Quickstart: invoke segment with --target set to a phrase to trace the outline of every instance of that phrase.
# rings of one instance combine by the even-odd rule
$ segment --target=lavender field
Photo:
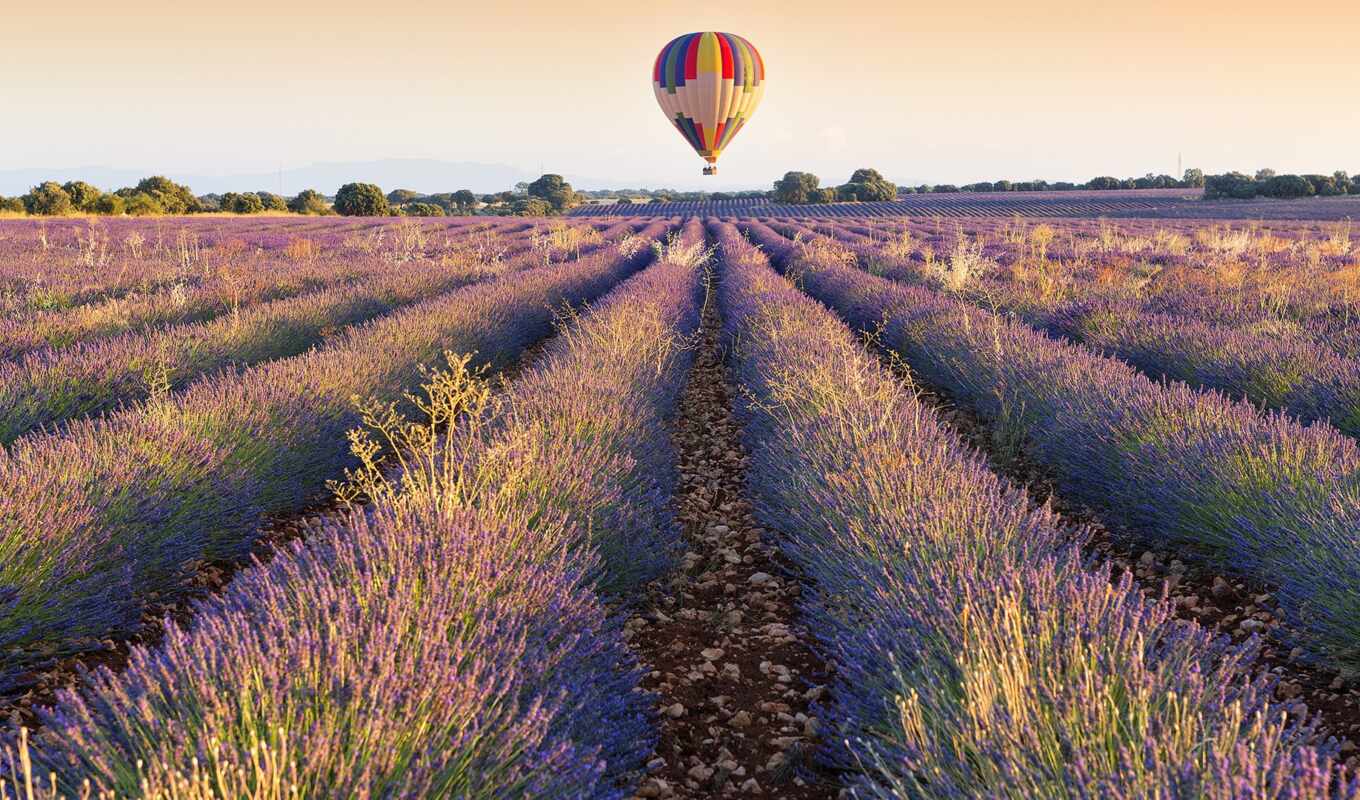
[[[1171,191],[836,204],[837,216],[793,215],[747,203],[599,207],[565,218],[188,218],[0,221],[0,723],[0,800],[71,798],[1214,798],[1360,799],[1360,231],[1347,200],[1191,204]]]

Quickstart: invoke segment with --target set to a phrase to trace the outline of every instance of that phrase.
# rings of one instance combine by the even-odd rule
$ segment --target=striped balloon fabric
[[[765,81],[764,61],[753,45],[743,37],[728,33],[703,32],[686,34],[675,38],[661,50],[654,65],[653,86],[660,107],[686,140],[711,165],[704,170],[705,174],[714,174],[720,154],[753,113],[763,96]]]

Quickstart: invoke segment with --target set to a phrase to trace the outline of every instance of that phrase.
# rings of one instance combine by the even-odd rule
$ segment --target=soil
[[[673,501],[689,549],[675,573],[653,584],[645,601],[627,622],[626,633],[648,672],[643,686],[656,694],[661,739],[637,794],[646,798],[700,798],[715,797],[830,798],[839,795],[838,781],[813,760],[820,731],[813,704],[825,700],[831,668],[806,644],[811,640],[796,611],[801,577],[779,553],[775,533],[760,528],[745,494],[745,470],[750,460],[743,449],[720,345],[720,317],[711,296],[704,313],[694,365],[681,399],[672,435],[679,461],[680,484]]]

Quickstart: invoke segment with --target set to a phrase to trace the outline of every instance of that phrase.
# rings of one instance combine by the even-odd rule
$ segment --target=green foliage
[[[260,196],[254,193],[242,193],[228,192],[223,194],[219,202],[220,211],[239,214],[249,214],[260,213],[265,210],[265,206]]]
[[[125,213],[134,216],[141,216],[162,215],[168,213],[166,208],[160,203],[158,198],[147,193],[135,191],[129,195],[123,197],[125,205]]]
[[[837,198],[844,201],[887,201],[894,200],[898,194],[896,185],[888,181],[875,169],[863,168],[855,170],[848,182],[839,187],[836,191]]]
[[[1118,189],[1122,186],[1120,180],[1111,176],[1100,176],[1090,180],[1085,184],[1084,188],[1091,190],[1109,190]]]
[[[528,197],[541,199],[549,205],[554,213],[560,213],[578,204],[577,197],[570,184],[565,181],[562,176],[554,174],[545,174],[526,186]]]
[[[395,189],[387,194],[386,198],[391,205],[402,205],[416,201],[422,197],[421,193],[407,189]]]
[[[289,201],[288,210],[301,214],[309,214],[324,215],[332,212],[324,196],[314,190],[308,189],[301,192]]]
[[[1306,178],[1296,175],[1278,175],[1269,179],[1260,189],[1260,194],[1269,197],[1290,199],[1310,196],[1314,195],[1316,191],[1313,184]]]
[[[1242,199],[1249,199],[1256,196],[1258,192],[1259,184],[1256,180],[1240,172],[1232,172],[1220,175],[1207,176],[1204,181],[1205,199],[1233,198]]]
[[[34,187],[28,194],[23,197],[23,203],[27,212],[34,215],[62,215],[72,213],[75,209],[71,196],[57,182],[49,181]]]
[[[820,187],[809,195],[809,202],[817,204],[827,204],[836,202],[838,198],[837,189],[833,187]]]
[[[288,211],[287,201],[281,196],[265,191],[260,191],[255,193],[261,201],[264,210],[269,211]]]
[[[1205,176],[1202,170],[1197,168],[1191,168],[1185,170],[1182,181],[1182,186],[1189,188],[1202,188],[1205,184]]]
[[[465,189],[453,192],[452,199],[452,209],[456,209],[459,214],[468,214],[474,212],[477,202],[477,198],[475,194],[469,190]]]
[[[1309,174],[1301,177],[1311,184],[1314,192],[1317,196],[1333,196],[1344,195],[1347,191],[1349,181],[1338,186],[1335,175],[1325,175]]]
[[[391,206],[379,186],[367,183],[348,183],[341,187],[336,195],[334,207],[338,213],[347,216],[387,216]]]
[[[104,194],[101,190],[94,186],[83,181],[70,181],[63,185],[63,189],[70,197],[72,203],[77,210],[89,212],[94,210],[94,204]]]
[[[555,209],[548,201],[542,198],[532,196],[530,197],[516,199],[510,206],[510,213],[514,216],[548,216],[554,213]]]
[[[26,210],[22,199],[18,198],[7,198],[0,195],[0,213],[24,213]]]
[[[420,202],[412,202],[404,205],[401,209],[401,213],[406,216],[419,217],[441,217],[445,215],[444,209],[434,203]]]
[[[818,177],[810,173],[792,171],[786,173],[782,178],[774,182],[773,193],[773,199],[777,202],[791,204],[806,204],[813,201],[819,187],[820,182]]]
[[[153,176],[141,180],[133,190],[119,190],[124,197],[129,197],[139,193],[146,194],[162,209],[160,213],[175,214],[193,213],[201,210],[198,199],[187,186],[178,184],[163,176]],[[129,213],[133,212],[129,203]]]
[[[101,195],[93,204],[91,210],[93,213],[116,216],[126,214],[126,200],[122,197],[118,195],[110,193]]]

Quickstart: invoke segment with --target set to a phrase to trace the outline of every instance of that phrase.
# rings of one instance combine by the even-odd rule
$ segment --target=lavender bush
[[[174,628],[161,650],[135,650],[132,666],[120,676],[103,671],[84,694],[67,692],[45,717],[35,756],[40,769],[55,769],[69,788],[88,778],[98,790],[132,793],[180,788],[178,797],[217,797],[220,789],[185,778],[199,772],[227,774],[232,796],[270,797],[270,786],[289,785],[297,796],[619,797],[653,742],[633,660],[624,646],[617,618],[605,615],[592,590],[632,591],[664,565],[677,537],[665,503],[674,485],[664,424],[689,365],[688,338],[698,326],[702,263],[698,225],[691,225],[684,239],[660,252],[659,263],[621,286],[555,340],[542,359],[498,400],[456,363],[427,388],[427,409],[442,409],[397,444],[426,446],[402,451],[400,475],[365,480],[374,504],[320,527],[302,544],[239,577],[223,598],[203,604],[193,630]],[[278,754],[260,768],[257,751]]]
[[[612,249],[568,264],[532,270],[434,299],[344,333],[321,350],[198,382],[179,395],[104,419],[75,423],[60,435],[25,437],[0,459],[0,472],[12,487],[0,501],[0,647],[11,653],[0,670],[0,691],[13,692],[24,674],[58,656],[99,647],[99,639],[134,629],[148,601],[171,602],[192,588],[186,583],[202,560],[235,560],[250,552],[256,529],[266,515],[299,510],[315,500],[326,482],[351,464],[344,433],[359,421],[352,402],[355,395],[395,399],[422,381],[421,364],[430,364],[447,348],[476,353],[478,364],[503,366],[550,330],[558,306],[590,300],[645,264],[651,255],[644,250],[625,255]],[[650,235],[660,235],[668,226],[659,222]]]
[[[1269,677],[1246,678],[1254,645],[1236,647],[1172,616],[1170,604],[1148,602],[1130,583],[1084,567],[1072,539],[1046,508],[1032,508],[1023,492],[997,478],[884,368],[865,353],[837,319],[775,275],[730,226],[722,226],[721,300],[737,378],[749,396],[743,410],[752,461],[750,479],[762,520],[785,535],[787,551],[811,580],[803,604],[838,670],[831,693],[832,759],[852,776],[851,793],[863,797],[1354,797],[1360,786],[1334,777],[1331,748],[1320,752],[1303,744],[1310,731],[1271,706]]]
[[[856,328],[873,331],[925,379],[993,423],[1002,440],[1023,442],[1028,456],[1051,471],[1063,495],[1100,511],[1105,522],[1156,547],[1169,548],[1223,570],[1271,583],[1284,613],[1315,653],[1349,670],[1360,664],[1360,559],[1353,533],[1360,525],[1360,448],[1328,425],[1303,427],[1281,415],[1262,415],[1251,405],[1179,384],[1159,385],[1124,363],[1048,337],[1027,327],[923,288],[896,284],[843,264],[802,257],[791,242],[754,224],[748,230],[782,259],[785,270],[810,294],[835,308]]]

